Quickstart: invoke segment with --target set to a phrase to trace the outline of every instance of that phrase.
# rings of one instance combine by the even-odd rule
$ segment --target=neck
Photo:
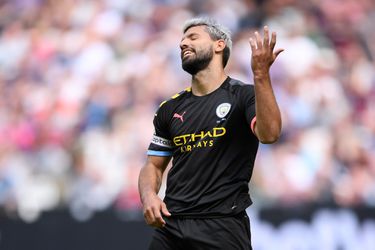
[[[224,82],[227,77],[227,76],[221,66],[219,72],[217,69],[213,70],[212,69],[208,67],[207,69],[203,70],[192,76],[192,93],[197,96],[203,96],[208,94],[214,91],[219,88],[222,83]]]

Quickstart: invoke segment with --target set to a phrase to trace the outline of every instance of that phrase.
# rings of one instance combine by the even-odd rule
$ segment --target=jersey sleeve
[[[242,87],[241,95],[241,99],[245,114],[246,120],[252,131],[255,135],[254,129],[256,121],[255,102],[255,97],[254,86],[252,85],[246,85]]]
[[[168,122],[167,118],[166,109],[164,106],[160,106],[154,117],[153,123],[154,127],[154,133],[150,144],[148,148],[147,155],[158,156],[166,156],[164,157],[172,156],[173,152],[173,147],[171,137],[170,139],[170,134],[168,130]]]

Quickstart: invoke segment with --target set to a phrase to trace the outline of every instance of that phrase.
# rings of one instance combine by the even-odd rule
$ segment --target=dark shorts
[[[149,250],[214,250],[212,249],[219,250],[252,250],[251,241],[250,224],[249,219],[245,211],[236,215],[229,217],[202,219],[172,218],[165,218],[167,225],[163,228],[157,229],[156,228],[150,245]]]

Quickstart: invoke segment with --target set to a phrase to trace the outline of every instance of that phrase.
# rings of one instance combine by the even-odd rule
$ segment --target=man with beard
[[[161,104],[154,118],[155,133],[148,149],[148,159],[139,176],[139,188],[145,220],[156,229],[149,249],[169,249],[252,249],[249,220],[245,210],[251,203],[248,186],[252,173],[259,142],[272,143],[278,139],[281,129],[281,115],[272,88],[269,72],[270,67],[282,49],[274,51],[277,36],[273,32],[270,39],[268,27],[264,27],[264,38],[257,31],[249,41],[251,49],[251,66],[254,77],[254,85],[245,84],[226,75],[224,69],[228,61],[232,45],[229,32],[214,20],[206,18],[196,18],[186,22],[180,44],[182,64],[182,68],[192,76],[191,87],[174,96]],[[158,195],[162,180],[163,173],[172,158],[172,165],[167,177],[167,186],[164,201]]]

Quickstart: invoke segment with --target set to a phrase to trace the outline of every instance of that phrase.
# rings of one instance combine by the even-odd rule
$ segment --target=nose
[[[182,39],[184,40],[181,40],[180,45],[180,49],[182,50],[188,47],[188,45],[186,39]]]

